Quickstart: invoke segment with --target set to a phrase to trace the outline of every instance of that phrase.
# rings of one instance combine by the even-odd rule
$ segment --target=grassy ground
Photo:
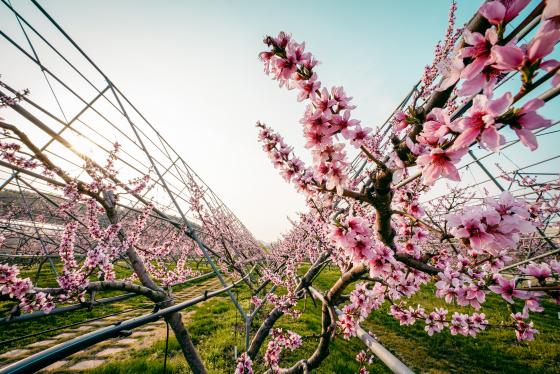
[[[503,372],[516,373],[560,373],[560,321],[557,316],[559,307],[548,303],[545,307],[545,312],[541,314],[535,313],[531,317],[540,333],[533,342],[517,342],[513,329],[496,327],[481,333],[475,338],[451,335],[448,331],[428,337],[423,328],[423,323],[410,326],[402,326],[387,314],[387,307],[377,313],[373,313],[363,326],[375,333],[380,342],[398,353],[407,364],[416,371],[435,373],[451,372],[472,373],[488,372],[499,373]],[[490,324],[497,325],[510,322],[510,312],[504,302],[496,295],[489,295],[483,310],[489,320]],[[420,303],[428,310],[446,305],[443,301],[434,297],[431,289],[425,289],[411,300],[411,304]],[[449,308],[450,312],[460,309]],[[469,314],[475,310],[469,310]],[[465,309],[461,308],[465,314]]]
[[[244,340],[243,325],[238,315],[227,297],[219,297],[193,308],[188,318],[187,325],[200,354],[207,366],[209,373],[233,373],[234,352],[235,346],[241,351],[244,346]],[[163,355],[165,342],[161,341],[150,348],[133,352],[125,359],[105,364],[92,372],[97,374],[122,373],[161,373],[163,368]],[[301,348],[290,354],[284,355],[282,361],[283,365],[287,365],[309,355],[314,351],[317,340],[310,335],[320,333],[320,305],[315,306],[309,302],[305,313],[301,318],[294,320],[288,317],[283,317],[276,326],[296,331],[304,337],[304,342]],[[357,338],[348,342],[337,338],[331,349],[331,353],[317,373],[356,373],[359,368],[353,357],[363,348],[363,344]],[[175,339],[170,337],[168,369],[170,373],[186,373],[190,372],[179,349]],[[386,373],[390,372],[379,361],[372,366],[372,372]],[[242,299],[246,299],[248,293],[243,289],[238,296]],[[256,373],[264,371],[264,367],[255,365]]]
[[[128,299],[114,303],[96,306],[90,310],[85,308],[74,311],[56,315],[48,315],[34,320],[9,324],[0,326],[0,342],[53,328],[81,322],[114,313],[142,306],[144,306],[147,314],[153,307],[153,303],[142,297],[133,297]],[[50,266],[46,263],[42,268],[37,280],[37,267],[34,266],[26,268],[22,267],[20,278],[30,277],[39,287],[46,287],[57,286],[56,279]],[[23,339],[5,344],[0,344],[0,353],[16,348],[22,348],[27,345],[59,334],[60,330],[50,331],[37,336]],[[124,294],[124,292],[118,291],[104,291],[96,294],[96,300],[108,297]],[[14,303],[8,301],[4,302],[0,302],[0,315],[3,316],[7,315]],[[128,270],[123,267],[115,267],[119,277],[125,277],[129,275]],[[200,266],[200,273],[205,273],[209,271],[209,267],[205,266]],[[173,288],[176,292],[194,283],[187,285],[181,285]],[[61,265],[58,261],[55,265],[60,272]]]
[[[484,372],[497,373],[560,373],[560,321],[557,316],[559,306],[548,304],[544,314],[533,314],[534,326],[541,331],[534,342],[518,343],[512,330],[497,328],[481,333],[476,339],[450,335],[448,331],[429,338],[423,329],[423,324],[402,327],[387,314],[387,307],[374,313],[362,326],[375,334],[380,342],[399,357],[416,372],[442,373],[447,372],[476,373]],[[232,373],[235,346],[242,352],[244,345],[244,326],[227,296],[212,299],[189,310],[186,316],[186,323],[198,349],[210,373]],[[165,341],[161,340],[148,348],[128,351],[107,364],[95,369],[94,373],[162,373]],[[282,365],[287,365],[312,354],[318,340],[312,336],[320,332],[320,306],[315,306],[308,300],[303,316],[295,321],[289,317],[282,317],[276,326],[295,331],[304,337],[303,347],[293,352],[282,355]],[[359,365],[354,361],[355,354],[366,347],[357,339],[345,340],[336,338],[327,358],[317,373],[356,373]],[[73,320],[105,313],[107,307],[95,308],[92,312],[83,311],[48,317],[40,321],[21,324],[23,330],[7,332],[0,328],[0,340],[41,327],[68,323]],[[507,321],[510,312],[499,298],[490,295],[484,309],[491,324]],[[189,373],[177,343],[171,333],[167,369],[171,373]],[[419,302],[429,311],[432,307],[445,305],[441,300],[434,297],[430,289],[424,289],[411,300],[412,304]],[[327,268],[314,283],[318,289],[327,289],[339,275],[337,270]],[[371,373],[384,373],[389,371],[377,359],[369,369]],[[246,308],[249,295],[246,289],[241,288],[237,291]],[[125,302],[131,306],[144,301],[138,298]],[[261,372],[266,368],[256,365],[256,372]],[[302,300],[298,308],[305,308]],[[258,319],[253,326],[260,324]]]
[[[381,343],[399,357],[416,372],[443,373],[451,372],[470,373],[560,373],[560,324],[557,316],[558,306],[548,304],[546,312],[540,315],[534,314],[535,327],[541,331],[534,342],[518,343],[512,330],[496,328],[482,333],[475,339],[451,335],[448,331],[429,338],[423,329],[423,324],[405,327],[399,326],[398,322],[387,315],[387,308],[372,314],[362,327],[375,334]],[[193,308],[188,318],[187,326],[210,373],[231,373],[233,369],[234,346],[243,347],[243,326],[227,297],[220,297]],[[163,368],[164,340],[150,348],[133,352],[122,360],[112,362],[97,369],[94,373],[161,373]],[[284,316],[276,326],[293,330],[304,337],[303,347],[282,357],[282,364],[287,365],[310,355],[315,348],[316,340],[310,336],[320,331],[320,309],[308,301],[304,315],[296,321]],[[354,361],[355,354],[365,347],[358,339],[344,340],[338,337],[331,347],[330,354],[317,373],[356,373],[359,365]],[[510,312],[498,298],[490,296],[484,310],[493,325],[507,320]],[[169,373],[188,373],[189,369],[183,359],[174,337],[170,339]],[[442,300],[435,298],[429,289],[425,289],[413,298],[412,303],[420,302],[428,309],[435,306],[444,306]],[[338,276],[337,270],[327,268],[315,283],[317,288],[326,289]],[[371,373],[382,373],[389,372],[381,362],[377,360],[368,368]],[[246,301],[248,294],[243,289],[239,296]],[[266,368],[256,365],[256,372],[261,372]]]

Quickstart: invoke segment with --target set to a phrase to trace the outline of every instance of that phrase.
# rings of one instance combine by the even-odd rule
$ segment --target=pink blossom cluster
[[[424,252],[424,246],[428,238],[428,232],[419,224],[418,219],[421,219],[425,214],[425,210],[418,201],[419,195],[415,190],[416,185],[412,185],[408,188],[404,188],[396,191],[394,199],[395,207],[407,215],[400,215],[395,218],[395,228],[398,240],[396,244],[397,246],[397,253],[405,253],[419,260]]]
[[[484,313],[474,313],[470,316],[456,312],[452,316],[449,328],[452,335],[456,335],[458,334],[466,336],[476,336],[479,332],[484,330],[488,324]]]
[[[122,251],[124,251],[128,248],[134,246],[139,240],[142,233],[146,226],[149,217],[154,207],[153,203],[149,203],[149,204],[145,206],[141,213],[137,218],[127,237],[126,241],[123,245]]]
[[[560,276],[560,261],[552,259],[548,264],[544,262],[542,263],[530,262],[525,266],[520,267],[519,269],[524,275],[534,277],[539,283],[544,284],[548,279],[552,277],[556,277],[556,278]]]
[[[125,190],[129,193],[135,195],[133,194],[138,194],[144,190],[147,186],[149,181],[150,181],[150,174],[148,173],[144,175],[139,177],[128,180],[128,184],[125,186]]]
[[[17,153],[21,153],[21,147],[18,143],[6,142],[0,139],[0,159],[13,165],[19,168],[30,170],[36,169],[39,165],[36,161],[32,160],[27,157],[22,156]]]
[[[177,260],[174,268],[170,269],[163,259],[160,257],[156,260],[157,266],[153,266],[152,263],[147,261],[149,271],[152,276],[160,281],[163,286],[168,287],[186,282],[189,279],[201,275],[201,272],[191,268],[188,263],[188,258],[189,250],[182,250],[179,259]]]
[[[448,312],[445,308],[435,308],[432,312],[427,315],[425,319],[425,326],[424,328],[430,337],[435,333],[440,333],[443,329],[449,325],[446,319]]]
[[[288,33],[281,32],[276,38],[268,36],[263,42],[271,49],[259,54],[265,65],[265,72],[280,82],[281,86],[285,85],[289,88],[295,88],[299,90],[298,101],[309,100],[304,116],[300,121],[304,127],[304,134],[307,142],[306,147],[312,150],[314,169],[319,179],[326,179],[326,189],[336,188],[340,194],[347,181],[344,171],[348,164],[343,144],[335,142],[339,133],[356,148],[361,147],[369,137],[370,129],[361,127],[360,121],[351,118],[351,112],[355,107],[350,102],[352,98],[346,95],[343,87],[332,87],[330,91],[317,80],[317,75],[313,70],[317,63],[311,53],[305,51],[305,45],[295,42]]]
[[[370,224],[360,217],[348,217],[344,225],[337,226],[333,226],[331,234],[331,238],[336,245],[344,249],[345,251],[351,258],[354,263],[358,263],[362,261],[368,261],[374,258],[377,252],[376,248],[378,245],[373,238],[373,232],[370,226]]]
[[[540,332],[535,329],[532,321],[528,322],[528,323],[524,321],[527,317],[520,313],[511,314],[512,317],[515,323],[515,327],[516,337],[518,341],[529,341],[534,340],[534,336]]]
[[[237,363],[236,368],[234,373],[237,374],[253,374],[254,372],[252,368],[252,361],[250,357],[248,356],[246,352],[243,352],[237,360]]]
[[[366,365],[370,365],[373,363],[374,357],[373,355],[368,356],[366,352],[362,350],[356,355],[355,359],[361,366],[359,372],[359,374],[369,374],[368,370],[366,369]]]
[[[391,305],[389,312],[395,319],[399,321],[400,325],[413,325],[417,319],[422,319],[426,317],[425,310],[419,304],[415,309],[411,306],[405,309],[403,301],[399,304],[395,304]]]
[[[350,295],[350,304],[345,305],[342,312],[338,317],[337,326],[346,340],[353,336],[356,336],[356,332],[359,323],[366,319],[372,311],[380,308],[385,300],[385,295],[386,287],[377,282],[372,289],[368,289],[366,283],[358,283]]]
[[[57,184],[52,186],[63,196],[48,202],[38,199],[34,207],[34,223],[39,223],[39,236],[52,225],[63,227],[58,238],[52,236],[53,244],[49,242],[47,246],[57,247],[63,267],[57,281],[60,287],[42,290],[34,287],[30,280],[17,278],[17,267],[0,264],[0,293],[18,303],[19,311],[30,312],[34,310],[50,311],[54,306],[54,302],[84,301],[86,291],[94,280],[104,283],[102,288],[121,289],[121,282],[110,282],[117,277],[113,268],[114,263],[125,256],[140,262],[135,264],[135,272],[121,281],[146,285],[146,277],[165,287],[184,282],[199,273],[190,267],[193,257],[200,258],[203,254],[191,239],[184,240],[187,229],[159,219],[152,219],[154,205],[149,203],[140,211],[119,206],[119,198],[124,194],[137,194],[147,186],[150,180],[150,172],[125,183],[119,182],[117,170],[119,158],[120,145],[115,143],[104,164],[100,165],[88,159],[82,167],[86,174],[75,178],[55,165],[55,161],[46,162],[47,155],[36,156],[37,162],[30,159],[28,149],[16,142],[6,142],[3,138],[0,142],[0,158],[17,168],[31,170],[39,166],[46,168],[41,174],[57,179]],[[199,204],[193,208],[205,222],[199,227],[206,244],[218,254],[218,266],[229,271],[239,264],[243,267],[262,260],[262,249],[259,244],[233,214],[222,207],[203,206],[204,194],[202,189],[189,184]],[[10,209],[3,203],[1,217],[8,225],[13,220],[21,220],[25,212],[21,207]],[[38,240],[28,240],[20,249],[26,254],[39,254]],[[14,134],[3,133],[11,138],[19,137],[22,143],[33,143],[14,129]],[[286,273],[290,279],[283,281],[282,286],[295,283],[292,269]],[[279,302],[291,305],[295,304],[293,294]],[[5,101],[5,105],[12,105],[16,101]],[[228,261],[226,253],[236,260]],[[4,243],[5,237],[0,234],[0,242]],[[240,276],[231,273],[232,280]],[[20,233],[9,236],[16,238]]]
[[[282,177],[288,182],[294,183],[299,191],[308,193],[312,191],[315,183],[313,169],[306,168],[302,161],[293,155],[292,148],[286,145],[283,138],[270,128],[260,123],[256,126],[260,127],[259,136],[259,140],[263,143],[263,148],[268,154],[275,167],[280,169]]]
[[[41,310],[48,313],[54,308],[54,304],[52,296],[43,292],[36,292],[33,288],[32,281],[28,278],[22,279],[18,277],[19,270],[16,266],[12,266],[5,264],[0,264],[0,295],[6,295],[10,298],[19,300],[19,307],[25,312],[30,312],[36,310]]]
[[[343,310],[343,313],[338,316],[337,326],[343,337],[348,340],[349,339],[357,334],[357,330],[359,326],[358,324],[357,315],[352,313],[356,310],[349,311],[351,310]]]
[[[73,181],[67,184],[62,188],[62,192],[65,198],[63,202],[59,204],[59,208],[61,212],[67,211],[72,213],[74,209],[81,200],[81,195],[78,189],[77,182]]]
[[[422,87],[420,88],[418,96],[422,98],[427,98],[434,90],[433,84],[437,78],[438,74],[445,74],[447,66],[446,61],[458,39],[461,35],[461,29],[455,29],[455,14],[457,10],[457,4],[455,0],[452,0],[448,15],[448,23],[443,42],[438,42],[435,48],[434,55],[434,59],[430,65],[425,66],[421,81]]]
[[[260,307],[262,304],[263,300],[260,298],[256,296],[252,296],[250,300],[251,304],[256,308]]]
[[[288,349],[292,351],[300,347],[302,343],[301,336],[292,331],[288,330],[285,331],[279,327],[271,330],[271,339],[268,344],[267,349],[264,355],[264,362],[273,369],[273,371],[278,369],[278,365],[280,360],[280,355],[284,349]]]
[[[57,280],[61,287],[66,290],[78,290],[84,287],[88,283],[88,279],[82,272],[78,272],[79,267],[75,257],[74,248],[76,241],[76,235],[78,227],[78,222],[72,221],[67,223],[61,237],[59,247],[59,253],[61,260],[63,263],[62,275],[59,276]]]
[[[531,221],[529,212],[525,203],[520,200],[515,199],[509,191],[504,191],[496,201],[490,197],[485,199],[485,206],[475,206],[467,207],[459,214],[448,214],[446,218],[452,234],[470,248],[472,254],[479,254],[488,253],[496,256],[501,249],[512,248],[519,240],[520,234],[535,232],[535,227]]]
[[[436,289],[435,295],[440,298],[444,298],[447,303],[455,301],[461,306],[465,306],[469,305],[478,311],[481,306],[486,300],[486,284],[479,274],[473,274],[471,276],[447,267],[443,272],[438,273],[438,280],[435,285]]]
[[[435,308],[434,311],[427,315],[425,319],[425,331],[431,336],[435,333],[439,333],[443,331],[444,327],[448,327],[452,335],[476,336],[476,335],[487,328],[488,322],[484,313],[473,313],[470,317],[469,315],[456,312],[452,315],[451,320],[447,320],[448,310],[441,308]]]

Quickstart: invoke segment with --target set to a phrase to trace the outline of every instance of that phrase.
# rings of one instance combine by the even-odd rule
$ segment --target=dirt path
[[[80,352],[74,354],[45,368],[42,372],[55,373],[59,371],[73,371],[80,372],[95,368],[132,349],[139,349],[151,346],[155,342],[165,338],[166,332],[165,323],[162,319],[157,322],[134,329],[130,336],[111,339],[95,345]],[[24,348],[10,350],[0,355],[0,368],[33,354],[74,338],[82,334],[88,333],[100,328],[149,313],[147,310],[136,310],[129,313],[123,314],[92,322],[78,327],[61,330],[61,334],[31,344]],[[212,278],[178,291],[175,295],[175,299],[179,301],[185,301],[200,295],[206,290],[215,290],[221,288],[218,278]],[[188,309],[182,312],[185,319]],[[126,304],[122,304],[125,309]]]

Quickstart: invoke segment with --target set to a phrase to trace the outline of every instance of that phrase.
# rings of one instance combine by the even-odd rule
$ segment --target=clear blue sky
[[[262,36],[283,30],[291,32],[296,40],[307,42],[307,48],[323,63],[317,70],[321,81],[328,86],[343,84],[358,106],[355,116],[371,127],[381,123],[421,75],[423,66],[431,61],[433,48],[446,29],[449,0],[405,1],[149,1],[102,0],[89,1],[51,0],[40,2],[153,123],[188,162],[260,239],[271,240],[288,227],[286,216],[304,208],[303,198],[281,180],[256,141],[255,121],[261,120],[278,129],[306,160],[299,121],[305,106],[295,101],[296,93],[281,89],[263,73],[257,54],[263,49]],[[481,4],[478,0],[459,0],[458,25],[466,22]],[[33,11],[27,0],[11,0],[16,9]],[[0,24],[13,17],[3,8],[0,12]],[[0,68],[6,76],[10,62],[2,58]],[[9,47],[2,41],[0,51]]]

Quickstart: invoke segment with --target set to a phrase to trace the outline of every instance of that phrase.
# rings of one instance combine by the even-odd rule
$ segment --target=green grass
[[[558,316],[560,306],[544,301],[545,313],[531,313],[531,319],[540,333],[533,342],[517,342],[514,331],[508,328],[498,327],[503,323],[509,323],[511,311],[499,295],[489,294],[481,312],[485,313],[490,324],[499,326],[480,333],[476,338],[460,336],[452,336],[448,331],[429,337],[424,330],[424,323],[417,323],[412,326],[400,326],[398,322],[388,314],[389,305],[386,303],[382,309],[373,313],[361,326],[365,329],[372,332],[385,347],[391,351],[416,372],[440,373],[445,372],[478,373],[560,373],[560,320]],[[421,304],[428,312],[437,307],[446,307],[452,313],[456,311],[472,314],[475,310],[471,308],[458,307],[447,304],[442,299],[436,298],[432,287],[425,287],[409,300],[409,305]],[[316,287],[325,290],[338,276],[338,272],[330,266],[319,276],[315,283]]]
[[[423,330],[423,323],[411,326],[402,326],[387,314],[388,305],[373,313],[361,326],[375,334],[380,342],[399,357],[416,372],[440,373],[445,372],[478,373],[560,373],[560,321],[557,316],[559,306],[548,303],[543,314],[532,313],[532,319],[540,333],[533,342],[517,343],[513,330],[502,328],[492,328],[473,338],[452,335],[446,332],[429,337]],[[190,308],[185,322],[201,356],[210,373],[232,373],[234,365],[234,346],[241,352],[244,348],[244,326],[238,314],[227,296],[221,296]],[[302,347],[294,352],[283,352],[281,366],[287,366],[303,358],[309,357],[316,347],[317,339],[312,335],[320,333],[320,305],[316,306],[309,300],[299,302],[298,308],[305,311],[299,320],[284,315],[275,326],[295,331],[305,339]],[[165,341],[161,340],[148,348],[128,351],[125,355],[96,369],[94,373],[162,373]],[[346,341],[338,336],[331,345],[330,354],[316,373],[357,373],[359,368],[353,357],[366,346],[356,338]],[[509,321],[510,312],[503,301],[495,295],[489,295],[483,310],[492,325],[498,325],[503,321]],[[410,300],[411,305],[421,303],[428,311],[437,306],[446,306],[451,312],[459,310],[470,314],[472,310],[455,308],[434,297],[432,289],[425,288]],[[190,373],[175,339],[171,333],[167,368],[169,373]],[[316,288],[325,290],[339,277],[337,268],[327,267],[314,283]],[[372,366],[368,367],[369,373],[385,373],[389,371],[379,360],[375,360]],[[240,287],[237,295],[247,308],[249,294],[246,288]],[[265,371],[260,359],[255,365],[256,372]],[[63,318],[67,324],[72,314],[48,317]],[[253,324],[253,331],[257,328],[262,319],[262,315]],[[60,321],[36,321],[49,326]],[[84,313],[99,313],[99,308],[91,312],[81,311],[75,318]],[[266,348],[265,342],[260,357]],[[2,329],[0,336],[6,333]]]
[[[200,355],[205,363],[209,373],[232,373],[234,366],[234,347],[237,346],[240,353],[244,348],[244,326],[239,316],[227,296],[212,299],[203,304],[193,307],[186,324]],[[299,320],[284,316],[275,326],[292,330],[305,337],[301,348],[293,352],[284,352],[280,363],[285,366],[294,363],[300,359],[311,355],[316,346],[317,340],[311,335],[320,333],[320,305],[315,306],[309,301],[306,307],[306,311]],[[134,351],[126,359],[113,362],[103,365],[92,372],[98,374],[133,373],[141,371],[147,373],[162,373],[164,341],[160,341],[150,348]],[[357,339],[347,341],[337,338],[331,348],[331,352],[317,373],[356,373],[359,368],[353,357],[365,346]],[[170,358],[168,362],[168,369],[170,373],[190,373],[174,337],[170,337]],[[377,361],[371,368],[371,372],[389,373],[383,364]],[[265,370],[259,360],[254,366],[257,373]],[[247,300],[248,292],[243,289],[239,294],[240,299]],[[255,330],[260,321],[256,321],[253,325]],[[265,342],[261,355],[267,347]],[[303,308],[303,300],[298,307]]]
[[[54,328],[81,322],[133,308],[146,305],[145,313],[149,313],[153,308],[153,304],[145,298],[137,296],[111,304],[99,305],[90,310],[86,308],[55,315],[47,315],[38,319],[8,324],[0,327],[0,342]],[[0,345],[0,353],[16,348],[22,348],[29,344],[60,334],[62,330],[56,330],[36,336]],[[41,287],[51,287],[57,285],[55,276],[49,264],[45,263],[40,271],[37,284]],[[21,278],[30,277],[35,282],[38,266],[21,267]],[[14,303],[10,301],[0,302],[0,315],[4,316],[8,314]],[[126,293],[119,291],[104,291],[96,294],[96,300]],[[123,278],[129,275],[129,271],[120,265],[115,267],[118,278]],[[185,285],[174,286],[174,291],[176,292],[204,280],[199,280]],[[199,270],[203,273],[209,272],[209,266],[201,266]],[[60,272],[62,267],[59,261],[55,261],[55,265]],[[127,318],[125,313],[122,318]],[[56,306],[63,306],[63,303]]]
[[[531,313],[531,318],[540,333],[533,342],[517,342],[514,331],[509,328],[500,327],[501,323],[510,323],[510,311],[498,295],[488,295],[488,299],[482,310],[486,315],[491,325],[497,326],[480,333],[476,338],[451,335],[448,330],[429,338],[425,332],[423,322],[412,326],[400,326],[398,322],[387,314],[387,306],[377,313],[373,313],[363,325],[365,329],[371,330],[385,346],[397,352],[412,370],[432,373],[447,372],[476,373],[484,372],[537,373],[560,373],[560,322],[557,316],[559,307],[550,303],[545,303],[545,313]],[[409,304],[414,305],[418,302],[428,310],[446,305],[442,300],[434,297],[432,289],[426,288],[413,297]],[[462,310],[466,314],[465,308],[458,308],[447,306],[450,312]],[[468,310],[469,315],[475,310]]]
[[[557,317],[558,306],[548,303],[544,314],[531,314],[536,328],[542,331],[533,342],[517,343],[513,330],[502,328],[490,329],[473,338],[452,335],[446,332],[429,337],[423,330],[423,323],[411,326],[402,326],[387,313],[388,306],[372,314],[362,325],[377,336],[378,340],[416,372],[442,373],[446,372],[475,373],[560,373],[560,322]],[[186,324],[210,373],[231,373],[233,369],[234,346],[243,347],[243,326],[232,305],[226,297],[220,297],[193,308]],[[301,318],[294,320],[286,316],[282,317],[276,326],[292,330],[304,337],[303,347],[293,352],[284,352],[281,362],[282,366],[287,366],[302,358],[308,357],[314,350],[318,339],[311,336],[320,332],[320,307],[315,307],[309,299]],[[125,360],[112,362],[97,369],[94,373],[131,373],[141,371],[148,373],[160,373],[162,368],[164,342],[158,342],[156,346],[134,352]],[[316,373],[357,373],[359,368],[353,357],[366,346],[356,338],[346,341],[338,336],[331,346],[330,354]],[[483,309],[491,323],[499,325],[503,321],[508,321],[510,312],[503,301],[494,295],[490,295]],[[451,312],[458,310],[469,313],[473,310],[455,308],[434,297],[433,292],[427,287],[412,298],[411,304],[421,303],[428,311],[437,306],[446,306]],[[171,358],[168,367],[172,373],[189,373],[176,342],[171,338]],[[335,268],[329,267],[314,282],[316,288],[325,289],[331,285],[340,274]],[[373,365],[368,368],[371,374],[390,372],[379,360],[375,360]],[[265,370],[258,361],[255,365],[256,373]],[[245,290],[238,295],[245,301],[249,295]],[[303,300],[298,307],[303,310]],[[258,320],[252,326],[258,326]],[[266,349],[266,342],[261,353]]]

